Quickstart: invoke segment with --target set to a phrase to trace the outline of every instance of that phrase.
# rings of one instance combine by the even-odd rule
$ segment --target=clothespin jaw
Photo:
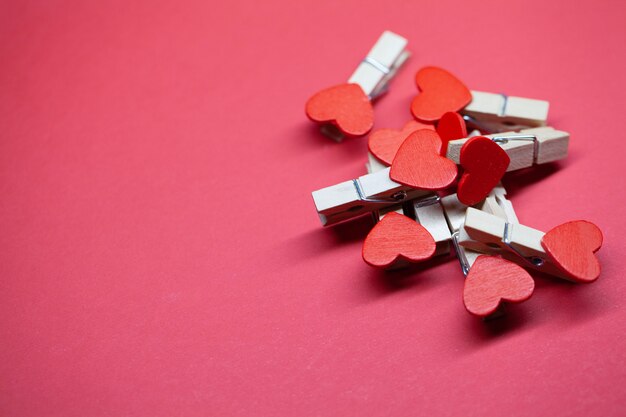
[[[321,132],[336,141],[341,141],[345,137],[358,137],[366,134],[372,129],[374,122],[374,115],[371,101],[385,92],[389,82],[395,75],[400,67],[410,55],[406,50],[407,40],[393,32],[385,31],[346,83],[324,89],[313,95],[307,102],[305,106],[306,115],[313,121],[322,124]]]
[[[546,125],[549,108],[549,102],[543,100],[539,100],[478,91],[471,91],[472,96],[472,100],[462,111],[469,122],[477,126],[491,126],[487,129],[498,129],[507,126],[517,125],[529,127],[538,127]]]
[[[507,169],[507,172],[529,167],[535,164],[541,164],[564,159],[567,155],[570,134],[566,132],[557,130],[550,127],[543,127],[538,128],[524,129],[519,132],[508,132],[488,135],[484,135],[500,145],[510,158],[510,163]],[[465,143],[469,138],[454,140],[448,143],[447,157],[456,163],[460,163],[460,157],[461,149]]]
[[[323,226],[328,226],[377,210],[419,197],[428,193],[428,191],[415,189],[399,184],[389,178],[389,168],[315,191],[312,194],[317,211]]]
[[[510,223],[519,223],[518,219],[511,202],[506,197],[506,191],[503,186],[500,184],[494,188],[490,194],[478,207],[481,210],[501,218]],[[462,223],[465,220],[463,215]]]
[[[366,164],[366,169],[368,173],[378,172],[379,171],[388,168],[388,166],[383,163],[373,155],[370,153],[368,153],[368,160]]]

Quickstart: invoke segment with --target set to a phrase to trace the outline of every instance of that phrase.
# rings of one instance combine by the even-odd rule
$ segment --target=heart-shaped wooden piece
[[[469,206],[474,205],[485,199],[491,191],[499,182],[505,173],[510,162],[510,159],[506,152],[496,143],[490,139],[482,136],[479,136],[468,139],[462,147],[460,153],[460,165],[465,169],[459,181],[457,193],[458,199],[464,204]]]
[[[480,255],[473,264],[465,280],[463,294],[464,305],[469,312],[477,316],[485,317],[495,312],[503,301],[514,303],[522,302],[530,298],[534,290],[534,281],[527,271],[517,264],[495,256]]]
[[[415,221],[403,215],[394,212],[390,212],[384,216],[382,220],[376,224],[365,239],[362,250],[362,255],[365,262],[373,267],[387,268],[399,261],[406,261],[415,263],[423,261],[432,257],[435,251],[436,243],[428,231],[421,225]]]
[[[424,67],[417,72],[415,80],[420,93],[412,102],[411,107],[411,111],[414,117],[420,121],[425,122],[432,122],[438,120],[447,112],[457,112],[471,102],[472,98],[470,90],[458,79],[446,70],[436,67]]]
[[[420,129],[435,129],[434,125],[429,125],[411,119],[401,130],[391,129],[379,129],[375,131],[369,136],[368,143],[368,150],[379,160],[389,166],[392,162],[399,148],[410,133]]]
[[[437,125],[436,130],[442,141],[441,155],[446,156],[449,141],[458,139],[467,138],[467,131],[466,122],[460,114],[455,112],[447,112],[442,116]]]
[[[399,183],[413,188],[431,190],[440,190],[446,188],[455,180],[457,173],[457,166],[450,160],[440,155],[441,147],[441,140],[435,130],[421,129],[410,134],[400,147],[392,163],[390,171],[390,178]]]
[[[372,129],[374,121],[374,114],[371,102],[361,87],[357,84],[342,84],[319,91],[307,101],[305,109],[307,116],[312,120],[319,123],[333,123],[344,135],[353,137],[365,135]]]
[[[600,276],[601,268],[598,259],[594,254],[599,250],[603,242],[603,236],[601,230],[593,223],[581,220],[567,222],[555,227],[546,233],[540,243],[555,265],[569,276],[572,281],[583,283],[593,282]]]

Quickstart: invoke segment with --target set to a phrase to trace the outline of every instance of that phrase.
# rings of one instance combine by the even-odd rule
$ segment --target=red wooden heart
[[[472,98],[470,90],[458,79],[446,70],[436,67],[426,67],[419,70],[416,74],[416,83],[420,93],[412,102],[411,107],[411,111],[414,117],[419,120],[425,122],[432,122],[438,120],[447,112],[457,112],[471,102]]]
[[[506,152],[497,144],[488,138],[480,136],[468,139],[460,150],[460,164],[465,170],[459,182],[457,193],[459,200],[464,204],[469,206],[474,205],[485,199],[490,192],[499,182],[505,173],[510,161],[510,159]]]
[[[398,149],[410,133],[420,129],[429,129],[434,130],[434,125],[429,125],[418,122],[413,119],[405,124],[402,130],[388,129],[380,129],[375,131],[369,136],[368,143],[369,152],[379,160],[389,166],[392,162],[396,154]]]
[[[572,281],[583,283],[593,282],[599,277],[601,269],[599,262],[594,253],[598,251],[602,245],[603,237],[601,230],[593,223],[582,220],[566,222],[555,227],[546,233],[541,241],[542,246],[555,265],[569,276]]]
[[[436,245],[434,239],[424,227],[415,221],[403,215],[390,211],[370,232],[363,243],[362,255],[365,262],[371,266],[385,268],[389,267],[400,260],[412,262],[420,262],[433,257]]]
[[[461,115],[455,112],[447,112],[442,116],[437,125],[436,130],[442,141],[441,155],[446,157],[449,140],[463,139],[467,137],[467,129],[465,121]]]
[[[414,188],[430,190],[439,190],[447,187],[456,179],[457,171],[456,163],[440,155],[441,141],[437,133],[433,130],[421,129],[410,134],[400,147],[392,163],[390,171],[390,178],[399,183]]]
[[[372,129],[374,121],[374,115],[372,106],[370,100],[358,84],[342,84],[319,91],[307,101],[305,109],[308,117],[315,122],[324,123],[331,123],[337,126],[342,133],[348,136],[361,136],[366,134]]]
[[[481,255],[476,260],[472,266],[465,280],[463,295],[464,305],[469,312],[478,316],[485,317],[495,312],[502,301],[516,303],[522,302],[530,298],[534,290],[534,281],[525,269],[514,263],[501,258],[493,256]]]

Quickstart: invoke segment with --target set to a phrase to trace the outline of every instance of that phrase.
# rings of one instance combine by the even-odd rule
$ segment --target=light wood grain
[[[476,91],[471,91],[472,96],[472,100],[461,112],[465,115],[469,116],[479,121],[490,122],[494,122],[503,125],[521,125],[533,127],[545,126],[547,121],[549,106],[549,102],[542,100],[531,99],[513,96],[507,96],[500,94]]]
[[[510,158],[510,162],[507,172],[529,167],[535,164],[542,164],[563,159],[567,157],[570,134],[566,132],[557,130],[550,127],[543,127],[539,128],[525,129],[518,132],[508,132],[486,135],[484,136],[490,138],[499,137],[503,138],[524,135],[534,135],[537,139],[537,154],[535,160],[535,144],[531,141],[519,141],[511,140],[506,143],[498,143]],[[469,138],[454,140],[449,142],[448,147],[447,157],[458,164],[460,161],[460,152],[462,147]]]
[[[410,53],[406,49],[408,42],[405,38],[390,31],[384,31],[367,55],[369,59],[364,59],[358,66],[347,82],[359,84],[370,98],[374,99],[383,93],[387,90],[389,81],[393,78],[398,70],[409,57]],[[381,71],[375,64],[379,64],[388,71]]]

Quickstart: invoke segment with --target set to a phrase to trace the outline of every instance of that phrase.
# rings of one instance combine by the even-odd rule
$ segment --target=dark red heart
[[[593,223],[582,220],[566,222],[555,227],[546,233],[542,239],[541,244],[555,265],[569,276],[572,281],[583,283],[593,282],[600,276],[601,268],[598,259],[594,254],[599,250],[603,242],[603,236],[601,230]]]
[[[461,115],[455,112],[447,112],[442,116],[437,125],[436,130],[442,141],[441,155],[446,156],[449,141],[458,139],[467,138],[467,129],[465,121]]]
[[[399,183],[414,188],[430,190],[438,190],[446,188],[455,180],[457,173],[457,167],[452,161],[440,155],[441,145],[441,140],[436,132],[432,130],[422,129],[410,134],[400,147],[392,163],[390,171],[390,178]]]
[[[433,257],[436,245],[434,239],[424,227],[415,221],[403,215],[390,211],[370,232],[363,243],[362,255],[365,262],[373,267],[387,268],[394,265],[397,261],[402,260],[417,263]]]
[[[480,255],[473,264],[465,280],[463,295],[464,305],[470,313],[484,318],[495,312],[503,301],[514,303],[522,302],[530,298],[534,290],[534,281],[525,269],[514,263],[495,256]]]
[[[472,98],[470,90],[458,79],[446,70],[436,67],[426,67],[419,70],[416,74],[416,83],[420,93],[412,102],[411,107],[411,111],[414,117],[420,121],[425,122],[432,122],[438,120],[447,112],[457,112],[471,102]]]
[[[491,191],[499,182],[505,173],[511,160],[506,152],[497,144],[488,138],[480,136],[468,139],[462,147],[460,153],[460,165],[464,168],[464,172],[459,182],[457,193],[459,200],[464,204],[469,206],[474,205],[485,199]]]
[[[321,123],[333,123],[344,134],[348,136],[361,136],[366,134],[372,129],[374,121],[374,114],[371,102],[361,87],[357,84],[342,84],[319,91],[307,101],[305,109],[307,116],[313,121]]]
[[[369,136],[368,143],[369,152],[379,160],[389,166],[392,162],[399,148],[410,133],[420,129],[434,129],[434,125],[429,125],[418,122],[413,119],[405,124],[402,130],[390,129],[380,129],[375,131]]]

